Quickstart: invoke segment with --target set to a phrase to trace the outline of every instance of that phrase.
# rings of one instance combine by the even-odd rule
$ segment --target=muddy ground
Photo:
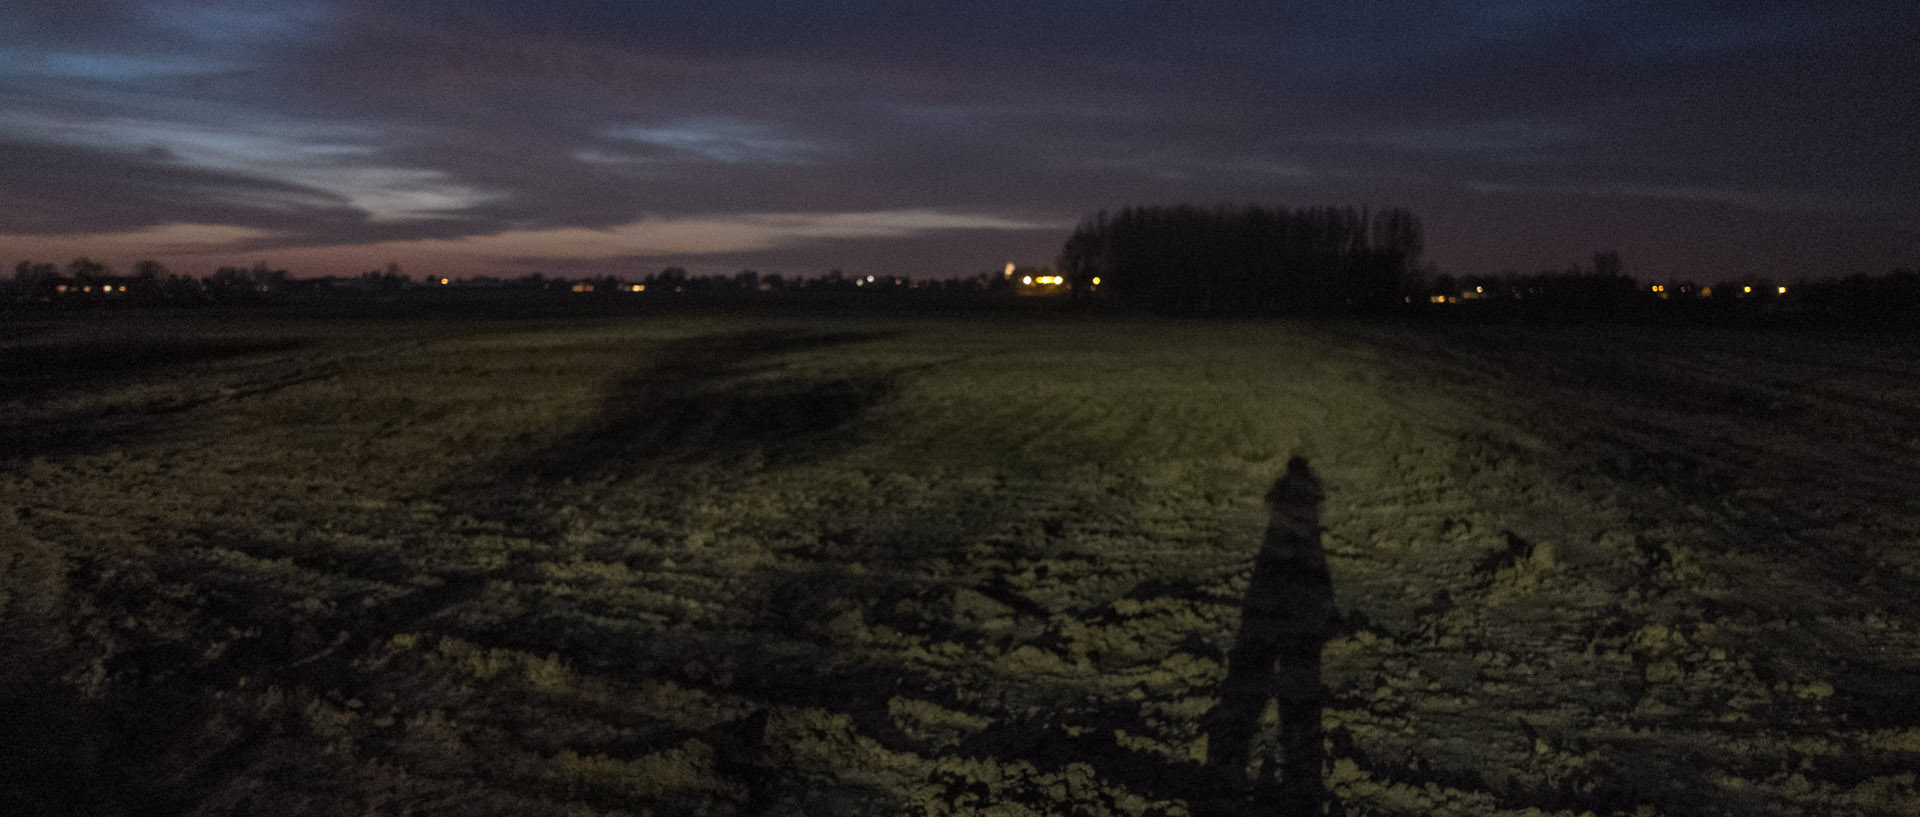
[[[1268,814],[1310,777],[1280,722],[1319,717],[1317,808],[1345,814],[1920,814],[1920,491],[1920,338],[1680,329],[1178,322],[1141,319],[662,317],[561,320],[182,319],[127,316],[10,324],[0,338],[0,812],[56,814]],[[1264,497],[1296,455],[1319,491],[1289,494],[1308,534],[1275,528]],[[1322,562],[1331,615],[1318,615],[1311,576]],[[1285,540],[1277,562],[1256,576],[1261,544]]]

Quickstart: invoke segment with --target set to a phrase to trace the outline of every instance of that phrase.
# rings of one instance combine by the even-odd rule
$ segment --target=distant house
[[[1026,296],[1041,296],[1065,294],[1072,291],[1064,276],[1048,268],[1040,267],[1021,267],[1009,262],[1002,274],[1017,295]]]

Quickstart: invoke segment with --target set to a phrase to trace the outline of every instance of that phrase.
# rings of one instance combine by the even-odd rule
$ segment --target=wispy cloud
[[[276,234],[272,231],[216,224],[164,224],[137,230],[114,232],[59,235],[0,235],[0,246],[21,246],[31,244],[42,260],[58,261],[83,256],[98,258],[163,258],[231,254],[242,251],[248,243],[269,240]]]
[[[1496,182],[1472,182],[1466,187],[1477,193],[1600,198],[1637,198],[1722,204],[1760,212],[1803,214],[1876,215],[1899,211],[1900,198],[1881,194],[1823,189],[1798,189],[1671,184],[1598,183],[1582,185],[1534,185]]]
[[[821,150],[820,146],[808,140],[783,135],[774,126],[726,118],[706,118],[681,121],[661,126],[620,125],[609,129],[607,135],[616,140],[631,141],[672,152],[682,158],[694,158],[730,164],[795,164],[807,162]]]
[[[825,240],[848,239],[903,238],[945,231],[1010,231],[1067,229],[1071,222],[1028,219],[988,214],[946,212],[929,208],[884,211],[829,213],[753,213],[647,219],[604,229],[566,228],[503,231],[492,235],[392,241],[371,245],[367,248],[389,253],[422,252],[437,255],[499,256],[562,259],[587,259],[632,256],[692,256],[759,251]]]
[[[92,117],[28,112],[0,113],[0,128],[51,144],[83,145],[183,168],[250,175],[291,184],[336,197],[365,214],[370,222],[394,222],[437,218],[493,200],[498,194],[456,181],[439,169],[398,166],[379,160],[379,133],[368,128],[265,117],[239,123],[215,124],[142,117]]]
[[[139,80],[160,77],[183,77],[201,74],[210,74],[233,69],[234,63],[202,55],[151,55],[87,52],[0,52],[0,73],[14,76],[113,81]]]
[[[1310,143],[1381,148],[1400,152],[1476,156],[1514,160],[1538,160],[1575,148],[1590,136],[1585,129],[1569,122],[1537,119],[1506,119],[1494,121],[1372,127],[1318,133],[1301,140]]]

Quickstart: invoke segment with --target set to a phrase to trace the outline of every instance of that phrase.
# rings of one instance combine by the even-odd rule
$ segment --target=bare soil
[[[0,814],[1215,814],[1272,811],[1316,769],[1315,810],[1347,814],[1920,815],[1920,490],[1920,338],[1617,327],[1422,327],[1361,323],[1230,323],[1119,319],[650,316],[520,320],[66,319],[6,328],[0,351]],[[1296,455],[1320,491],[1284,518],[1314,520],[1287,540],[1265,497]],[[1321,758],[1294,740],[1317,713]],[[1331,591],[1331,616],[1315,602],[1314,557]]]

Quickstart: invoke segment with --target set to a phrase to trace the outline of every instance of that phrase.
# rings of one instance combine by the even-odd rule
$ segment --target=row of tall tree
[[[1397,208],[1376,210],[1348,207],[1289,208],[1258,206],[1208,208],[1180,205],[1128,207],[1111,214],[1104,211],[1080,223],[1064,245],[1056,264],[1076,292],[1091,292],[1097,277],[1100,289],[1133,304],[1163,312],[1206,314],[1329,314],[1379,310],[1403,301],[1403,282],[1417,263],[1424,244],[1422,224],[1410,211]]]
[[[159,263],[148,259],[135,264],[130,274],[120,275],[105,264],[82,256],[62,265],[24,260],[16,265],[11,280],[0,280],[0,304],[80,303],[93,302],[148,303],[240,302],[259,299],[261,295],[284,285],[289,279],[287,270],[271,268],[261,261],[251,267],[225,266],[204,277],[175,274]]]

